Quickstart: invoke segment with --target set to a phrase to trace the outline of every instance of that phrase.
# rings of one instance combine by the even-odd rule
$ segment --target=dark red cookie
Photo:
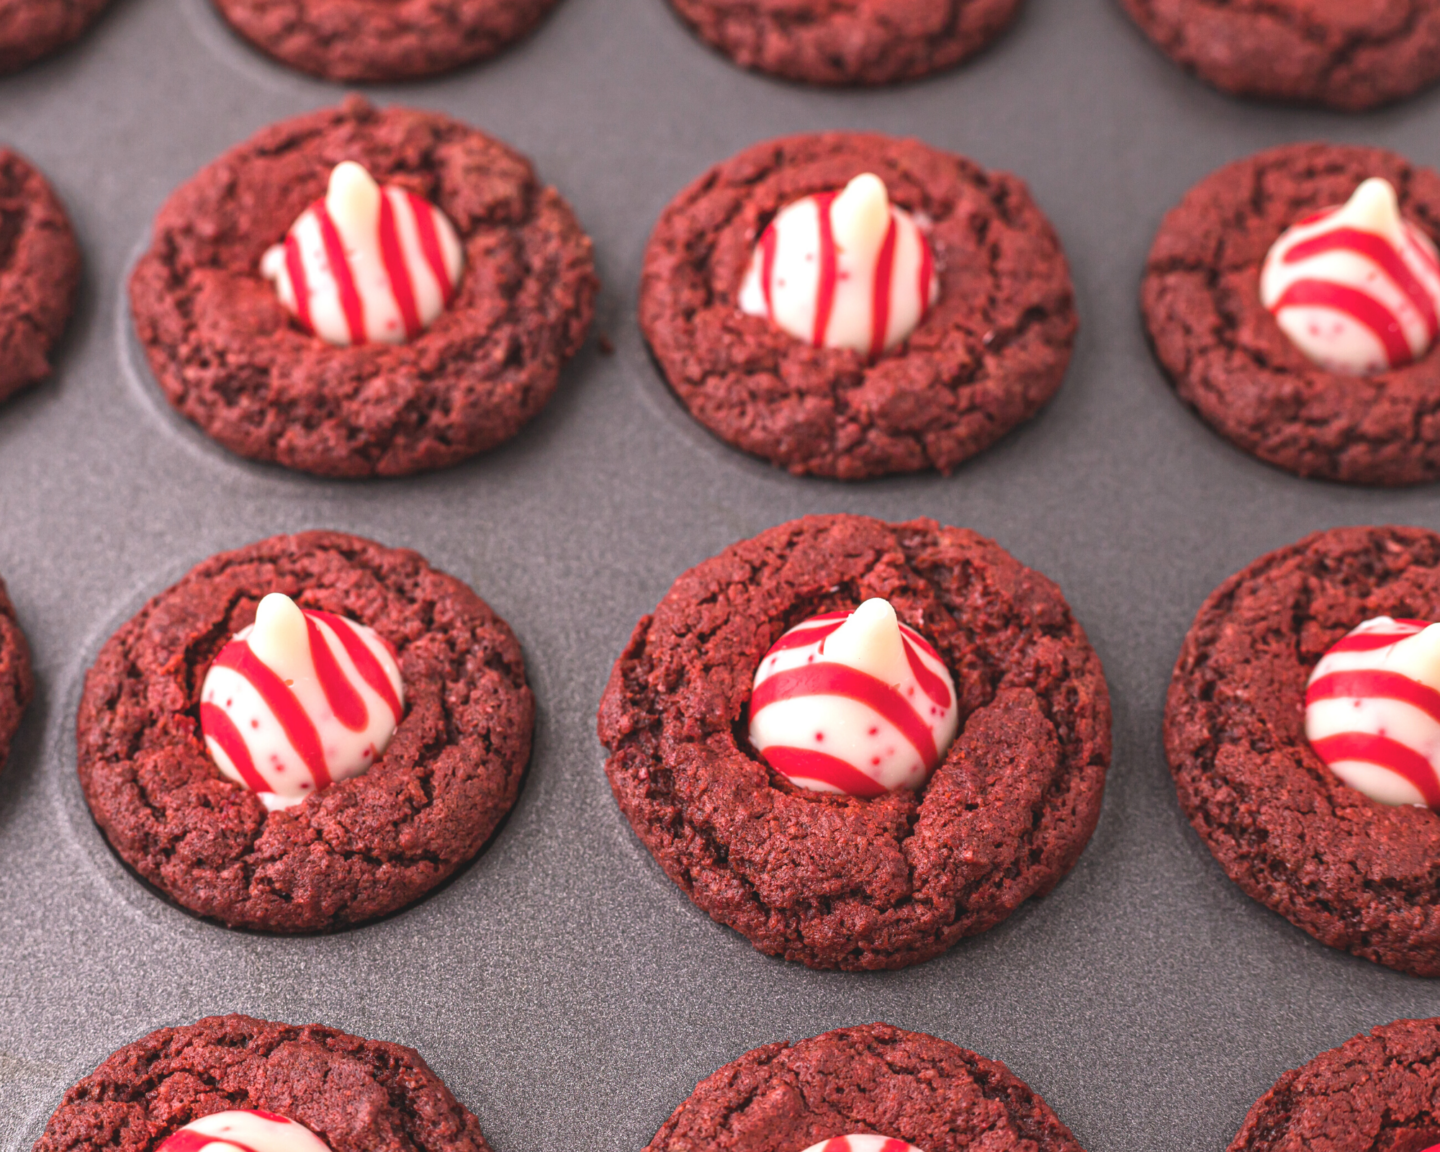
[[[1321,1054],[1298,1069],[1287,1071],[1251,1109],[1227,1152],[1307,1152],[1322,1147],[1333,1152],[1419,1152],[1440,1143],[1440,1125],[1432,1104],[1440,1092],[1440,1019],[1399,1020],[1373,1029]]]
[[[1380,615],[1440,621],[1440,535],[1417,528],[1333,528],[1268,554],[1224,582],[1205,602],[1185,639],[1169,690],[1165,721],[1165,743],[1181,806],[1220,865],[1246,893],[1327,944],[1414,975],[1440,976],[1440,895],[1434,882],[1440,866],[1440,815],[1420,807],[1383,805],[1342,783],[1314,753],[1304,735],[1306,685],[1313,669],[1327,649],[1360,622]]]
[[[1402,485],[1440,478],[1440,347],[1412,365],[1363,378],[1328,372],[1312,363],[1287,337],[1261,302],[1259,284],[1266,253],[1286,229],[1318,210],[1345,202],[1366,177],[1383,176],[1396,187],[1404,215],[1440,240],[1440,176],[1385,150],[1321,144],[1281,146],[1226,166],[1202,181],[1164,219],[1149,256],[1142,286],[1142,308],[1155,353],[1181,398],[1223,435],[1258,458],[1300,475],[1369,484]]]
[[[340,106],[271,125],[209,165],[172,195],[155,220],[151,246],[135,268],[129,289],[137,330],[159,384],[175,407],[221,444],[244,456],[332,476],[399,475],[447,466],[508,439],[543,407],[556,388],[561,366],[578,349],[589,326],[596,287],[591,243],[558,193],[539,184],[526,158],[500,142],[443,115],[394,108],[378,111],[354,96]],[[308,334],[293,321],[258,268],[263,251],[281,239],[302,209],[323,194],[331,168],[345,158],[363,162],[378,181],[400,184],[427,197],[449,215],[466,249],[466,269],[455,300],[430,328],[406,344],[336,347]]]
[[[0,768],[4,765],[12,741],[19,727],[25,710],[34,695],[34,685],[29,648],[2,579],[0,581]]]
[[[0,73],[11,72],[55,51],[81,36],[98,17],[110,0],[0,0]]]
[[[210,558],[152,600],[108,640],[87,675],[77,723],[79,774],[89,808],[117,854],[143,877],[187,909],[230,926],[285,932],[319,931],[367,921],[405,906],[437,885],[476,855],[515,801],[530,751],[535,711],[518,644],[508,626],[465,584],[431,568],[418,554],[330,531],[272,538]],[[304,606],[327,610],[371,626],[396,649],[405,689],[405,715],[380,759],[365,774],[330,785],[298,806],[268,813],[255,794],[221,776],[202,742],[198,711],[202,680],[215,654],[236,631],[252,622],[261,596],[282,591]]]
[[[612,753],[605,768],[621,810],[668,875],[702,910],[748,937],[760,951],[821,968],[880,969],[916,964],[1001,921],[1027,899],[1045,894],[1073,867],[1096,825],[1110,749],[1110,705],[1100,662],[1055,585],[973,532],[919,520],[894,526],[857,515],[805,517],[741,542],[680,576],[652,615],[640,621],[610,677],[599,712],[599,737]],[[960,733],[925,788],[864,800],[797,789],[761,761],[743,740],[744,717],[757,664],[782,632],[814,614],[854,607],[873,596],[889,598],[901,619],[930,640],[954,676],[960,708]]]
[[[1010,24],[1022,0],[902,0],[879,5],[859,0],[797,0],[759,5],[741,0],[670,0],[679,14],[703,39],[742,66],[797,81],[827,85],[875,85],[915,78],[949,67],[984,49]]]
[[[836,1030],[794,1044],[774,1043],[750,1051],[701,1082],[658,1132],[646,1152],[681,1152],[722,1148],[729,1152],[795,1152],[830,1138],[866,1133],[904,1140],[928,1152],[959,1152],[982,1147],[988,1152],[1082,1152],[1079,1143],[1039,1096],[1000,1063],[927,1035],[874,1024]]]
[[[855,132],[790,137],[753,146],[707,172],[666,207],[648,244],[642,275],[639,320],[669,384],[696,418],[724,441],[798,473],[852,479],[932,468],[947,472],[1038,411],[1060,386],[1078,326],[1068,268],[1058,238],[1020,180],[913,141]],[[840,187],[867,170],[884,179],[894,204],[933,221],[929,236],[941,285],[940,298],[909,339],[870,364],[854,350],[814,348],[791,337],[763,317],[741,314],[737,297],[758,236],[780,208],[800,197]]]
[[[422,0],[237,0],[213,0],[224,18],[247,40],[284,64],[334,81],[393,81],[433,75],[495,55],[535,27],[547,15],[557,0],[448,0],[443,6]]]
[[[48,376],[52,369],[51,355],[74,308],[80,273],[80,254],[65,210],[45,178],[18,153],[0,147],[0,401]]]
[[[1120,0],[1124,8],[1151,40],[1175,61],[1219,89],[1232,94],[1358,111],[1402,99],[1440,79],[1440,0],[1138,0]]]
[[[237,1109],[269,1111],[306,1125],[334,1152],[490,1152],[476,1117],[461,1105],[415,1050],[390,1043],[363,1039],[320,1025],[294,1026],[232,1015],[204,1018],[188,1026],[160,1029],[115,1052],[67,1091],[32,1152],[149,1152],[176,1129],[211,1113]]]

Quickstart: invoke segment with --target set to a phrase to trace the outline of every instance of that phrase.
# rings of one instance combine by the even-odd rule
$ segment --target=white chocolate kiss
[[[268,249],[259,265],[263,276],[272,281],[283,305],[311,332],[330,343],[340,345],[368,342],[402,343],[434,323],[452,297],[464,268],[464,252],[452,223],[437,207],[395,186],[380,187],[361,164],[346,160],[332,170],[325,198],[302,211],[283,242]],[[332,222],[345,256],[337,274],[325,236],[325,220]],[[345,305],[347,282],[353,285],[360,312],[360,332]],[[299,300],[291,266],[298,259],[305,286],[304,301]],[[387,264],[385,236],[394,241],[391,264]],[[412,311],[407,319],[406,300]]]
[[[1364,375],[1399,367],[1424,357],[1436,339],[1435,317],[1440,311],[1440,264],[1431,238],[1403,218],[1394,187],[1381,177],[1363,181],[1347,203],[1288,229],[1269,250],[1261,273],[1261,299],[1287,337],[1308,359],[1326,370],[1349,375]],[[1348,230],[1379,241],[1376,252],[1338,238],[1326,246],[1325,236]],[[1292,256],[1298,245],[1323,245],[1308,255]]]
[[[897,1138],[889,1138],[867,1134],[853,1134],[848,1136],[832,1138],[812,1145],[803,1152],[922,1152],[917,1147]]]
[[[329,1146],[303,1124],[275,1114],[253,1110],[230,1110],[207,1115],[180,1128],[159,1145],[155,1152],[330,1152]]]
[[[373,629],[343,618],[313,619],[316,630],[342,676],[364,705],[363,724],[354,728],[338,717],[317,671],[306,614],[287,596],[275,592],[260,600],[254,624],[238,632],[209,668],[201,692],[202,727],[208,751],[224,776],[254,791],[270,810],[298,805],[326,784],[366,772],[387,747],[400,718],[357,664],[368,654],[403,709],[403,683],[393,653]],[[312,748],[319,748],[324,765],[318,778],[305,752],[304,722],[297,733],[284,699],[276,701],[273,692],[285,693],[313,727]],[[269,692],[240,666],[245,656],[236,646],[243,646],[284,685]],[[218,708],[229,720],[249,756],[251,772],[228,753],[222,723],[209,709]],[[362,647],[352,656],[336,629],[346,629]]]
[[[790,336],[818,346],[855,349],[873,356],[908,339],[939,294],[939,284],[922,230],[915,217],[891,204],[885,184],[877,175],[866,173],[852,179],[830,204],[829,216],[835,276],[829,317],[816,315],[821,301],[827,254],[821,216],[822,198],[810,195],[783,207],[760,238],[741,286],[738,305],[745,314],[767,317]],[[892,220],[896,229],[888,263],[881,258]],[[884,337],[877,342],[875,330],[880,313],[884,313]]]
[[[958,729],[958,703],[950,672],[920,636],[899,623],[891,603],[872,597],[841,621],[842,613],[808,619],[785,633],[762,659],[753,683],[749,740],[770,765],[801,788],[870,797],[899,787],[920,788],[944,756]]]

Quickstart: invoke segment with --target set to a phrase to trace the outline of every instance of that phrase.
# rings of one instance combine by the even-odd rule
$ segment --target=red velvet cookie
[[[215,0],[217,8],[238,33],[263,51],[287,65],[333,81],[393,81],[434,75],[496,55],[536,26],[546,16],[557,0],[453,0],[442,6],[420,0],[396,3],[391,0]]]
[[[915,78],[947,68],[982,50],[1011,23],[1022,0],[903,0],[877,5],[858,0],[794,0],[787,4],[757,5],[731,0],[671,0],[675,8],[700,37],[744,67],[803,82],[826,85],[875,85]]]
[[[186,909],[231,926],[283,932],[322,931],[371,920],[409,904],[445,880],[479,852],[516,799],[531,747],[535,707],[518,645],[509,627],[461,581],[430,568],[419,555],[331,531],[275,537],[210,558],[152,600],[108,640],[86,677],[77,725],[80,779],[89,808],[114,850],[140,875]],[[295,806],[271,812],[250,789],[223,777],[201,737],[201,693],[207,669],[232,635],[253,622],[259,599],[273,592],[371,628],[393,649],[404,685],[404,716],[380,756],[364,774],[334,783]]]
[[[1381,176],[1395,187],[1404,216],[1432,238],[1440,238],[1440,176],[1381,149],[1321,144],[1282,145],[1229,165],[1203,180],[1165,217],[1148,258],[1142,288],[1142,309],[1155,353],[1180,396],[1223,436],[1261,459],[1300,475],[1367,484],[1404,485],[1440,478],[1440,421],[1435,414],[1435,396],[1440,390],[1440,348],[1411,364],[1367,376],[1343,375],[1313,364],[1291,341],[1261,301],[1261,269],[1272,246],[1287,229],[1319,211],[1345,202],[1365,179]]]
[[[799,1152],[830,1139],[867,1132],[910,1143],[927,1152],[962,1152],[982,1146],[988,1152],[1081,1152],[1080,1145],[1042,1099],[1002,1064],[933,1037],[880,1024],[835,1030],[794,1044],[774,1043],[752,1050],[705,1079],[665,1123],[648,1146],[647,1152],[679,1152],[723,1148],[730,1152]]]
[[[55,51],[76,39],[86,31],[108,5],[109,0],[0,0],[0,73],[11,72]]]
[[[798,474],[854,479],[934,468],[946,473],[1037,412],[1060,386],[1078,329],[1071,280],[1059,240],[1021,181],[917,142],[870,134],[838,132],[790,137],[755,145],[710,170],[671,202],[656,225],[645,254],[640,297],[640,326],[672,389],[695,417],[724,441]],[[872,360],[854,348],[816,347],[741,309],[741,290],[754,252],[780,209],[800,198],[837,191],[865,172],[881,178],[894,205],[921,222],[933,256],[937,296],[909,337]]]
[[[21,722],[25,710],[34,695],[34,684],[29,649],[3,581],[0,581],[0,768],[4,765],[12,741]]]
[[[1440,815],[1423,807],[1381,804],[1342,782],[1311,747],[1305,733],[1307,683],[1326,650],[1364,621],[1379,617],[1440,621],[1440,535],[1417,528],[1339,528],[1317,533],[1262,557],[1223,583],[1203,604],[1182,646],[1170,686],[1165,717],[1165,746],[1183,810],[1222,868],[1246,893],[1326,944],[1415,975],[1440,976],[1440,904],[1433,878],[1440,865]]]
[[[1125,9],[1150,39],[1175,61],[1219,89],[1232,94],[1357,111],[1400,100],[1434,83],[1440,76],[1440,0],[1360,2],[1350,0],[1120,0]]]
[[[1424,1152],[1440,1143],[1440,1127],[1431,1104],[1440,1092],[1440,1019],[1401,1020],[1375,1028],[1315,1057],[1303,1066],[1286,1072],[1251,1109],[1227,1152],[1307,1152],[1320,1146],[1335,1152]]]
[[[510,438],[545,405],[557,386],[561,366],[578,350],[590,323],[595,287],[591,243],[558,193],[539,184],[528,161],[508,146],[445,116],[396,108],[377,110],[356,97],[339,106],[272,125],[212,163],[174,193],[155,219],[150,247],[131,275],[130,295],[137,331],[161,388],[178,411],[239,455],[331,476],[402,475],[452,464]],[[396,185],[435,204],[454,223],[467,265],[456,294],[433,325],[405,343],[330,344],[301,328],[261,272],[261,259],[324,191],[333,167],[347,160],[360,162],[381,182]]]
[[[65,210],[45,178],[19,154],[0,147],[0,401],[48,376],[52,369],[52,353],[74,308],[80,273],[80,254]]]
[[[855,515],[805,517],[741,542],[679,577],[654,613],[641,620],[611,674],[599,711],[599,736],[611,753],[605,770],[623,815],[666,873],[704,912],[748,937],[760,951],[820,968],[885,969],[921,962],[1000,922],[1028,898],[1044,895],[1073,867],[1096,825],[1110,750],[1110,704],[1100,663],[1056,586],[975,533],[920,520],[894,526]],[[959,702],[959,734],[926,784],[865,799],[798,788],[759,757],[743,734],[757,666],[786,629],[818,614],[853,608],[870,597],[888,598],[900,620],[922,634],[951,674]]]
[[[475,1116],[461,1105],[415,1050],[389,1043],[363,1039],[320,1025],[291,1026],[238,1015],[207,1017],[187,1026],[162,1028],[118,1050],[67,1091],[32,1152],[149,1152],[185,1125],[211,1114],[239,1109],[258,1110],[307,1127],[333,1152],[490,1152]]]

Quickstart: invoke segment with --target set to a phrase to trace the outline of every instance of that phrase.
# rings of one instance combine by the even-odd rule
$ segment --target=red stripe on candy
[[[1339,698],[1384,698],[1406,703],[1423,711],[1440,722],[1440,692],[1399,673],[1379,670],[1352,670],[1331,673],[1312,682],[1307,689],[1306,705],[1325,700]]]
[[[365,328],[363,306],[338,230],[322,199],[315,204],[314,210],[324,245],[328,264],[335,282],[352,344],[359,344],[365,342]]]
[[[363,698],[345,675],[318,625],[309,612],[304,612],[308,638],[318,682],[337,720],[351,731],[361,732],[368,723],[368,713]]]
[[[872,288],[872,335],[870,357],[872,361],[879,359],[885,348],[889,319],[891,285],[897,238],[897,219],[891,211],[888,215],[888,226],[877,259]]]
[[[249,1112],[264,1119],[275,1123],[288,1124],[295,1123],[287,1117],[277,1114],[259,1109],[245,1109]]]
[[[951,694],[944,681],[925,664],[916,650],[910,637],[902,633],[906,656],[912,672],[925,695],[940,708],[947,709],[951,706]]]
[[[1324,307],[1347,315],[1374,333],[1384,346],[1388,363],[1392,369],[1411,363],[1413,355],[1397,320],[1385,306],[1367,294],[1347,286],[1326,281],[1304,279],[1291,284],[1270,311],[1277,314],[1288,307]]]
[[[384,668],[369,647],[346,620],[330,613],[318,610],[305,610],[307,616],[313,616],[329,625],[341,642],[360,676],[381,698],[390,709],[397,725],[401,717],[402,708],[392,683]]]
[[[295,299],[296,318],[306,331],[313,334],[313,324],[311,319],[308,284],[305,268],[298,241],[293,233],[287,233],[285,240],[285,258],[287,272]]]
[[[891,1138],[881,1148],[880,1152],[908,1152],[909,1146],[905,1141],[897,1139]]]
[[[806,646],[823,640],[844,624],[844,618],[813,627],[807,625],[798,627],[782,636],[770,649],[770,653]]]
[[[853,699],[870,707],[896,727],[913,747],[927,767],[935,765],[939,758],[931,731],[906,700],[894,689],[879,679],[841,664],[825,662],[805,665],[776,673],[755,687],[751,702],[751,718],[768,704],[798,696],[833,695]]]
[[[827,1141],[824,1146],[821,1152],[850,1152],[850,1146],[848,1137],[836,1137]]]
[[[837,253],[830,213],[832,205],[838,193],[830,192],[816,195],[815,200],[817,210],[819,230],[819,270],[812,342],[815,347],[822,347],[831,316],[838,277],[837,262]]]
[[[819,751],[783,746],[777,746],[764,749],[763,755],[767,762],[783,775],[819,781],[832,786],[849,795],[865,799],[873,798],[886,794],[887,789],[842,759]]]
[[[1432,341],[1440,334],[1440,326],[1431,296],[1389,241],[1373,233],[1353,228],[1338,228],[1306,239],[1296,244],[1284,254],[1283,263],[1293,264],[1334,251],[1354,252],[1379,266],[1420,312]]]
[[[1420,792],[1428,808],[1440,810],[1440,787],[1433,767],[1426,758],[1409,747],[1387,737],[1365,733],[1344,733],[1311,742],[1313,749],[1328,765],[1342,761],[1357,761],[1371,764],[1393,772],[1405,779]]]
[[[1376,631],[1351,634],[1344,637],[1329,649],[1326,653],[1371,651],[1393,645],[1418,633],[1428,626],[1422,622],[1398,619],[1395,623],[1407,626],[1404,630],[1392,631]]]
[[[406,192],[407,201],[412,213],[422,253],[441,291],[443,302],[448,305],[454,296],[455,286],[451,281],[443,256],[430,204],[416,193]]]
[[[214,740],[230,760],[247,788],[255,792],[269,792],[273,790],[256,768],[243,736],[229,715],[219,706],[203,701],[200,706],[200,718],[203,733]],[[177,1149],[171,1152],[185,1152]]]
[[[382,190],[379,221],[379,240],[382,259],[393,296],[402,319],[407,339],[412,339],[422,331],[414,296],[413,284],[399,241],[394,210],[389,194]]]
[[[774,316],[772,285],[778,240],[775,226],[773,222],[763,232],[761,238],[761,283],[767,317],[773,320]]]
[[[277,718],[294,748],[309,769],[317,789],[327,787],[331,782],[318,733],[313,723],[291,690],[276,673],[256,657],[247,642],[234,642],[223,648],[215,661],[215,665],[231,668],[250,682]]]

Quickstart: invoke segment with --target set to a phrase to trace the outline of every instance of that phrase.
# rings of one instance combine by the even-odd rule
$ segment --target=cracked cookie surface
[[[108,4],[110,0],[0,0],[0,74],[14,71],[61,48],[79,37],[91,26]]]
[[[51,375],[53,351],[73,310],[79,282],[81,258],[68,217],[50,185],[34,167],[12,150],[0,148],[0,401]]]
[[[131,274],[130,295],[136,330],[157,381],[172,405],[219,443],[240,455],[331,476],[402,475],[449,465],[510,438],[546,404],[556,388],[561,367],[578,349],[590,324],[596,285],[590,241],[557,191],[539,184],[528,161],[506,145],[446,116],[394,108],[378,110],[353,96],[339,106],[274,124],[217,159],[172,194],[155,219],[150,247]],[[466,267],[455,298],[433,325],[407,343],[333,347],[295,324],[258,268],[263,253],[283,237],[301,211],[324,193],[331,168],[346,159],[361,161],[379,182],[401,185],[438,205],[454,224],[465,249]]]
[[[1079,1144],[1044,1101],[1002,1064],[933,1037],[880,1024],[835,1030],[794,1044],[774,1043],[752,1050],[705,1079],[661,1128],[645,1152],[690,1152],[695,1149],[724,1149],[728,1152],[793,1152],[835,1137],[865,1132],[901,1139],[928,1152],[961,1152],[981,1146],[989,1152],[1082,1152]]]
[[[19,727],[24,713],[34,694],[34,683],[29,648],[3,580],[0,580],[0,769],[4,766],[13,739]]]
[[[1268,250],[1287,228],[1317,211],[1344,203],[1364,179],[1380,175],[1395,185],[1403,214],[1433,238],[1440,238],[1440,176],[1383,149],[1299,143],[1273,149],[1228,165],[1197,184],[1163,220],[1148,258],[1141,291],[1142,310],[1155,354],[1181,398],[1222,435],[1262,460],[1304,476],[1378,485],[1408,485],[1440,477],[1440,347],[1409,366],[1363,377],[1330,373],[1311,363],[1287,337],[1260,301],[1260,272]]]
[[[1320,105],[1340,110],[1360,111],[1402,99],[1440,80],[1440,0],[1178,0],[1120,0],[1126,11],[1157,46],[1182,66],[1229,94]]]
[[[1287,1071],[1251,1109],[1227,1152],[1302,1152],[1322,1146],[1337,1152],[1419,1152],[1440,1142],[1440,1122],[1435,1115],[1433,1101],[1440,1092],[1440,1019],[1399,1020],[1376,1028],[1316,1057],[1298,1069]]]
[[[753,0],[670,0],[677,11],[701,38],[742,66],[797,81],[830,85],[874,85],[916,78],[954,65],[982,50],[1011,23],[1022,0],[895,0],[881,5],[864,0],[785,0],[779,3],[757,3]]]
[[[557,0],[447,0],[442,5],[426,0],[341,0],[213,0],[224,18],[247,40],[282,63],[333,81],[393,81],[439,74],[495,55],[531,30],[547,15]]]
[[[666,207],[648,243],[642,274],[640,318],[644,334],[672,389],[696,419],[729,444],[800,474],[853,479],[932,468],[948,472],[1038,411],[1060,386],[1078,329],[1071,280],[1059,240],[1021,181],[914,141],[854,132],[787,137],[753,146],[707,172]],[[805,196],[840,187],[867,170],[883,178],[893,203],[927,221],[941,287],[940,297],[911,336],[872,364],[854,350],[810,347],[763,318],[740,313],[737,296],[757,238],[780,207]]]
[[[509,627],[461,581],[430,568],[419,555],[339,533],[313,532],[272,538],[210,558],[152,600],[107,641],[86,677],[77,723],[78,771],[86,802],[113,848],[135,871],[183,907],[227,925],[280,932],[313,932],[364,922],[403,907],[445,880],[480,851],[516,799],[531,747],[534,707],[519,647]],[[268,813],[254,793],[222,777],[205,749],[198,718],[199,696],[208,664],[233,633],[253,622],[257,602],[268,592],[285,592],[302,606],[323,609],[370,626],[395,647],[405,689],[405,714],[383,754],[365,774],[330,785],[295,807]]]
[[[741,542],[679,577],[653,614],[641,620],[611,674],[599,712],[599,737],[612,753],[605,768],[620,809],[667,875],[710,917],[741,932],[761,951],[819,968],[886,969],[923,961],[1004,919],[1027,899],[1045,894],[1072,868],[1096,826],[1110,750],[1110,705],[1100,662],[1055,585],[976,533],[920,520],[894,526],[856,515],[805,517]],[[855,607],[873,595],[890,599],[899,617],[933,644],[954,677],[960,709],[960,732],[926,787],[867,800],[800,790],[774,772],[747,746],[745,717],[754,673],[764,654],[786,629],[817,613]]]
[[[1325,651],[1361,621],[1382,615],[1440,621],[1440,535],[1417,528],[1333,528],[1268,554],[1224,582],[1203,604],[1185,640],[1168,690],[1164,743],[1182,808],[1223,869],[1246,893],[1326,944],[1417,976],[1440,976],[1440,815],[1422,807],[1382,805],[1340,782],[1311,749],[1304,733],[1304,696],[1309,676]]]
[[[275,1112],[307,1126],[334,1152],[490,1152],[475,1116],[461,1105],[415,1050],[395,1044],[359,1038],[321,1025],[294,1026],[237,1015],[207,1017],[187,1026],[162,1028],[112,1053],[94,1071],[69,1088],[32,1152],[149,1152],[175,1131],[200,1117],[235,1108]]]

